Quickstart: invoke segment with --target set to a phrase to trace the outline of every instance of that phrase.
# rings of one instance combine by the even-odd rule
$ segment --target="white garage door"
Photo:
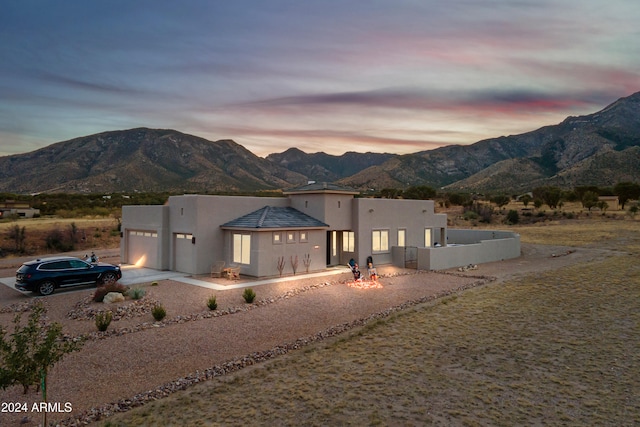
[[[159,241],[157,232],[146,230],[130,230],[128,237],[127,263],[146,267],[159,269],[160,267],[158,257],[158,247]]]

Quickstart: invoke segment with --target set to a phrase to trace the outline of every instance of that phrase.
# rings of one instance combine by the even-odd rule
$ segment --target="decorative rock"
[[[126,299],[124,297],[121,293],[115,292],[108,292],[104,297],[103,302],[106,304],[117,302],[122,302]]]

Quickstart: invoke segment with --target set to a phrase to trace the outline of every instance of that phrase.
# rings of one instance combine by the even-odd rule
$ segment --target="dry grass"
[[[630,218],[615,220],[609,220],[597,218],[592,219],[555,221],[529,226],[510,227],[516,232],[520,233],[522,242],[536,244],[549,244],[567,246],[605,246],[610,248],[625,247],[628,251],[630,246],[638,247],[638,239],[634,235],[640,231],[640,220]]]
[[[3,238],[0,242],[0,248],[4,248],[8,254],[13,256],[22,255],[39,255],[52,253],[46,246],[46,238],[53,231],[57,229],[65,239],[70,241],[70,231],[73,223],[76,228],[76,241],[74,245],[74,250],[81,251],[89,251],[94,249],[117,248],[120,243],[119,233],[114,231],[117,227],[117,221],[113,218],[34,218],[32,219],[21,219],[14,221],[0,221],[0,234]],[[16,254],[12,252],[16,244],[8,236],[10,230],[17,226],[25,229],[25,254]]]
[[[592,263],[575,265],[465,292],[377,321],[346,336],[197,386],[164,399],[108,419],[103,426],[190,425],[490,425],[635,425],[640,418],[640,279],[638,222],[617,221],[561,224],[519,228],[524,241],[569,245],[608,245],[628,253]]]

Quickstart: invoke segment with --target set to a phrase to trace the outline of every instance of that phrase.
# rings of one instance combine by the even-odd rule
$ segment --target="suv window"
[[[61,270],[65,269],[70,268],[70,264],[68,260],[65,260],[61,261],[56,261],[42,264],[39,268],[39,270]]]
[[[24,264],[16,271],[19,273],[27,273],[29,271],[30,267],[30,266]]]
[[[86,263],[80,260],[71,260],[69,261],[71,268],[78,269],[85,269],[89,267],[90,266]]]

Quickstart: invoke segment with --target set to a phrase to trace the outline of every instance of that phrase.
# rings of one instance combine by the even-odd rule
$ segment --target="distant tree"
[[[598,204],[599,198],[598,194],[592,191],[588,191],[583,194],[581,199],[582,205],[583,207],[588,209],[589,211]]]
[[[613,189],[613,193],[617,196],[621,207],[623,210],[625,205],[628,200],[636,200],[640,198],[640,185],[635,183],[629,182],[620,182],[615,185]]]
[[[470,204],[472,200],[470,195],[466,193],[447,193],[446,196],[452,205],[465,206]]]
[[[490,201],[495,204],[500,208],[507,205],[510,201],[510,197],[507,195],[502,194],[491,197]]]
[[[596,205],[601,211],[606,212],[609,206],[607,202],[603,200],[599,200]]]
[[[526,194],[522,196],[521,195],[520,200],[524,205],[525,209],[531,201],[532,203],[533,198],[528,194]]]
[[[534,198],[539,198],[545,203],[552,209],[555,209],[561,201],[562,192],[558,187],[548,186],[546,187],[539,187],[533,190]]]
[[[392,188],[385,188],[381,190],[380,191],[380,195],[382,198],[391,199],[397,199],[401,195],[402,191],[398,189]]]
[[[480,217],[480,221],[484,223],[491,223],[493,214],[493,209],[490,205],[485,203],[481,203],[476,201],[470,205],[465,207],[464,212],[464,216],[471,217]],[[470,212],[473,215],[469,215]]]
[[[407,199],[411,199],[426,200],[432,199],[437,195],[436,190],[428,186],[413,186],[406,189],[402,194],[403,198]]]
[[[579,200],[582,201],[584,196],[586,192],[592,192],[596,194],[596,195],[600,195],[601,191],[599,187],[595,186],[576,186],[574,189],[575,195],[576,193],[577,199],[575,200]]]

